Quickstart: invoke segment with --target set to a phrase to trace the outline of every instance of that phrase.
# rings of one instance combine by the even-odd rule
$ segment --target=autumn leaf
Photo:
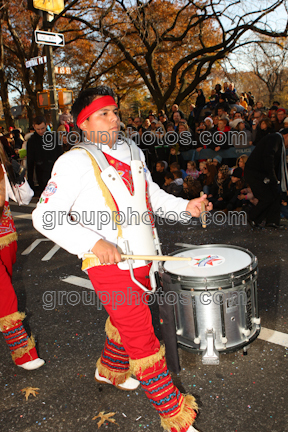
[[[30,394],[34,396],[35,398],[37,393],[38,394],[37,390],[41,390],[38,388],[36,388],[28,387],[20,390],[22,391],[20,392],[25,393],[26,402],[28,399]]]
[[[98,429],[100,428],[102,424],[106,421],[113,423],[119,426],[116,422],[116,420],[111,418],[112,417],[117,413],[113,412],[105,414],[105,411],[101,411],[103,412],[99,412],[99,414],[91,419],[93,420],[97,420],[95,419],[100,418],[100,421],[96,424],[98,424]]]

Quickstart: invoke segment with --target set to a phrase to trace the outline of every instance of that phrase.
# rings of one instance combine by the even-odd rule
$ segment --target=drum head
[[[207,245],[196,248],[189,249],[172,255],[178,257],[191,257],[193,261],[166,261],[164,264],[164,269],[170,273],[181,276],[194,277],[208,277],[219,276],[237,272],[249,266],[252,262],[251,255],[243,249],[224,245]]]

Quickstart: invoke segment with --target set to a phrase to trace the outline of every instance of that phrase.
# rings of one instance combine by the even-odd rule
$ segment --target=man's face
[[[179,113],[180,112],[176,112],[173,114],[173,118],[174,122],[179,123],[180,119],[181,119],[181,117]]]
[[[219,120],[218,127],[221,131],[224,131],[226,124],[223,120]]]
[[[141,125],[141,121],[139,117],[137,119],[137,116],[134,120],[134,122],[136,126],[140,126]]]
[[[163,172],[164,168],[161,164],[157,163],[156,166],[156,171],[159,172]]]
[[[283,111],[279,111],[278,113],[277,111],[277,117],[280,124],[284,119],[285,117],[286,119],[286,115]]]
[[[173,113],[178,111],[178,105],[174,104],[172,107],[172,111]]]
[[[234,119],[241,119],[242,118],[241,113],[236,112],[234,116]]]
[[[258,123],[259,121],[262,116],[260,112],[255,112],[254,115],[254,119],[258,120]]]
[[[33,125],[35,130],[38,135],[42,137],[46,131],[46,123],[42,122],[42,123],[38,125],[36,124]]]
[[[222,108],[218,108],[218,116],[222,116],[224,114],[224,110]]]
[[[117,140],[118,134],[120,127],[120,121],[118,113],[118,107],[112,105],[104,107],[90,115],[89,119],[86,119],[80,126],[81,129],[87,133],[87,139],[93,142],[107,144],[111,149]]]

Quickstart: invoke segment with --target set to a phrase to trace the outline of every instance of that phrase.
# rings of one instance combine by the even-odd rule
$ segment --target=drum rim
[[[223,273],[222,275],[206,276],[190,276],[173,273],[164,267],[165,261],[160,262],[162,268],[164,273],[169,274],[171,278],[175,278],[179,280],[188,281],[194,281],[198,282],[209,281],[217,281],[226,280],[230,277],[231,279],[242,276],[247,275],[247,276],[256,269],[258,265],[257,258],[251,251],[240,246],[229,245],[225,244],[207,244],[203,245],[195,245],[190,248],[186,247],[173,252],[167,255],[174,256],[177,254],[189,250],[201,249],[205,249],[211,247],[222,247],[230,249],[237,249],[248,254],[251,259],[251,263],[239,270],[232,272]]]

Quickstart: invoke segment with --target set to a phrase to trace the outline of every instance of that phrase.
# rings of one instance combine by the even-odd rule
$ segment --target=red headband
[[[104,96],[95,100],[89,105],[82,110],[79,114],[77,118],[77,125],[80,129],[80,125],[91,115],[95,112],[107,106],[112,105],[118,107],[113,97],[111,96]]]

